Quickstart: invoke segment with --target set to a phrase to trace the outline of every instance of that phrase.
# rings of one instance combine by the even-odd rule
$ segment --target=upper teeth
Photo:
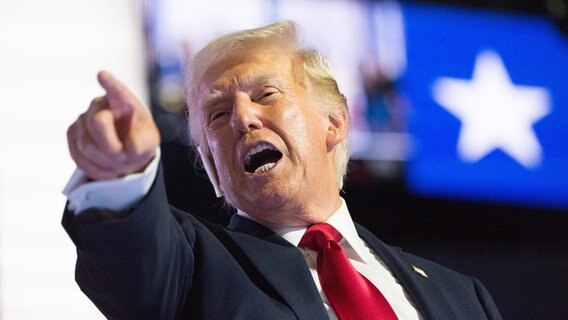
[[[254,155],[264,150],[273,150],[277,151],[273,146],[267,143],[261,143],[252,148],[246,153],[245,158],[245,163],[246,165],[250,164],[251,158]]]

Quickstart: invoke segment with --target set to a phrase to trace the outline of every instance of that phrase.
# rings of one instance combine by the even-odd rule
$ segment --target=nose
[[[260,111],[259,106],[252,101],[251,100],[248,94],[239,92],[235,96],[233,108],[233,112],[231,118],[231,124],[235,133],[240,135],[249,132],[253,130],[262,128],[263,124],[259,116]]]

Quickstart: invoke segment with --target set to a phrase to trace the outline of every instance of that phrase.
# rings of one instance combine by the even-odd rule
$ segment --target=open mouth
[[[245,171],[250,173],[257,174],[263,173],[271,170],[282,157],[282,153],[278,151],[275,147],[267,143],[261,143],[248,151],[245,157],[244,166]]]

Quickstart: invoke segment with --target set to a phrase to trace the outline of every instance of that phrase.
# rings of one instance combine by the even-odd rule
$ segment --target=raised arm
[[[76,281],[84,292],[106,317],[114,319],[173,319],[181,307],[190,284],[189,279],[193,265],[193,254],[190,241],[168,205],[161,175],[158,169],[158,175],[148,193],[138,202],[125,210],[106,209],[96,206],[80,212],[71,212],[68,206],[63,218],[63,226],[77,247]],[[110,180],[143,171],[153,159],[160,141],[159,134],[150,112],[124,85],[107,72],[100,72],[97,80],[106,91],[105,95],[94,99],[88,109],[70,126],[67,136],[70,153],[77,165],[91,180]],[[114,181],[96,182],[97,190],[114,183],[113,191],[104,191],[99,197],[106,203],[110,197],[123,197],[130,185],[118,184],[122,179]]]

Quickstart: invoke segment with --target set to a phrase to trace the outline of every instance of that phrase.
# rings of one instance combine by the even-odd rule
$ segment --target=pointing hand
[[[160,143],[159,133],[149,110],[137,99],[127,87],[106,71],[98,73],[98,81],[105,91],[105,95],[93,99],[89,107],[69,128],[67,132],[67,137],[70,153],[77,166],[84,171],[89,178],[96,180],[114,179],[129,174],[143,171],[150,161],[154,158],[156,149]]]

